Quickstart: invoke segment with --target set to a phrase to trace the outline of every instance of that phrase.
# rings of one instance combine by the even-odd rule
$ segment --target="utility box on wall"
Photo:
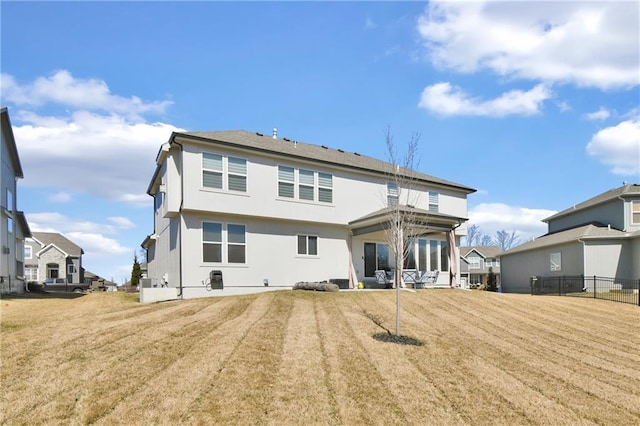
[[[223,289],[223,280],[222,271],[218,270],[213,270],[211,271],[210,272],[210,277],[209,277],[212,289]]]

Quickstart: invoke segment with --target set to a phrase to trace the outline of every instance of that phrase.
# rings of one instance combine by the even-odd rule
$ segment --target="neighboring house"
[[[28,281],[41,282],[48,278],[65,278],[71,283],[85,283],[84,270],[82,266],[82,256],[84,253],[81,247],[77,245],[61,234],[49,232],[32,232],[32,236],[26,240],[24,249],[25,261],[25,271]]]
[[[608,191],[544,219],[548,226],[547,234],[502,253],[501,257],[502,269],[502,290],[512,292],[530,292],[530,277],[535,276],[593,276],[624,279],[640,279],[640,184],[626,184],[622,186]]]
[[[425,174],[399,170],[412,176],[414,199],[406,199],[408,191],[398,191],[389,179],[390,164],[364,155],[243,131],[174,133],[158,152],[156,169],[147,191],[154,199],[154,231],[141,245],[147,250],[148,282],[153,287],[174,287],[182,298],[212,295],[204,287],[211,280],[218,284],[222,280],[224,294],[253,292],[270,287],[290,288],[297,282],[339,279],[353,287],[360,281],[375,281],[375,270],[393,268],[393,263],[383,230],[389,219],[390,206],[397,204],[420,219],[424,235],[412,241],[412,264],[422,270],[441,270],[437,284],[449,286],[446,234],[454,228],[456,245],[466,232],[467,197],[474,189]]]
[[[2,144],[0,151],[0,274],[0,293],[24,293],[26,281],[24,275],[24,240],[31,235],[29,227],[24,213],[17,210],[17,180],[24,177],[18,152],[7,108],[0,107],[1,136]]]
[[[496,284],[500,286],[500,259],[501,249],[497,246],[469,246],[465,247],[460,247],[461,267],[461,277],[466,279],[469,284],[473,287],[480,285],[486,285],[489,272],[489,268],[491,268],[496,277]]]
[[[95,274],[92,272],[83,268],[84,283],[90,285],[93,291],[117,291],[117,284],[113,283],[113,282]]]

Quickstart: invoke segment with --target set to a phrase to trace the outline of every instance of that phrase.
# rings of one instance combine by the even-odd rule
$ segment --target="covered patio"
[[[411,285],[411,277],[420,277],[435,276],[435,280],[423,280],[424,287],[444,287],[457,286],[459,281],[459,236],[455,236],[455,230],[468,219],[417,208],[409,205],[396,205],[383,208],[349,222],[348,226],[350,233],[348,244],[350,261],[349,288],[357,288],[360,281],[367,287],[380,287],[380,282],[376,278],[376,272],[383,270],[394,277],[392,287],[400,276],[400,286]],[[401,267],[397,269],[395,252],[403,254]],[[407,271],[402,274],[398,269]]]

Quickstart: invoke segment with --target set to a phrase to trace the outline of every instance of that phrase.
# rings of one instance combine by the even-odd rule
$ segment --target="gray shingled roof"
[[[525,243],[507,251],[502,253],[502,256],[509,255],[514,253],[572,242],[584,239],[611,238],[614,239],[636,237],[640,236],[640,232],[632,233],[628,233],[604,226],[597,226],[593,224],[586,225],[559,232],[548,234]]]
[[[543,220],[543,222],[549,222],[549,221],[575,212],[584,209],[603,203],[607,202],[618,197],[630,197],[640,196],[640,184],[626,184],[622,186],[605,192],[578,204],[553,215]]]
[[[32,232],[32,236],[46,246],[53,244],[66,253],[71,256],[78,257],[84,254],[83,249],[68,239],[60,233],[46,232]]]
[[[291,140],[284,138],[275,139],[268,136],[241,130],[233,131],[183,132],[173,134],[171,140],[177,137],[184,137],[195,138],[205,142],[209,142],[242,148],[249,148],[257,151],[300,159],[311,160],[328,164],[387,174],[390,170],[390,163],[356,153],[347,152],[343,150],[330,148]],[[401,169],[411,178],[429,183],[441,185],[468,193],[474,193],[475,189],[456,183],[418,172]]]
[[[460,248],[460,255],[465,258],[470,252],[474,250],[481,254],[485,258],[495,258],[499,256],[502,252],[499,246],[464,246]]]

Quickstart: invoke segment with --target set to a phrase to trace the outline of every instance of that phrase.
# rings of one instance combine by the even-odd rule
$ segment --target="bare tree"
[[[481,234],[479,227],[479,226],[474,224],[474,225],[469,226],[467,230],[467,234],[466,238],[467,246],[472,246],[479,241]]]
[[[491,236],[489,235],[479,234],[481,235],[479,238],[479,244],[477,245],[484,246],[490,246],[494,245],[494,242]]]
[[[419,166],[418,151],[418,142],[421,136],[417,133],[413,134],[407,145],[406,151],[403,156],[399,155],[388,126],[385,132],[388,160],[390,169],[387,175],[387,193],[384,199],[388,210],[388,222],[385,228],[385,238],[395,263],[395,274],[394,279],[396,290],[396,336],[400,336],[400,288],[402,280],[404,262],[408,257],[412,247],[404,241],[413,241],[417,236],[419,227],[414,226],[416,222],[416,212],[415,207],[419,198],[419,192],[412,191],[415,181],[415,170]]]
[[[504,230],[496,231],[496,236],[495,241],[502,251],[508,250],[518,244],[520,238],[514,230],[510,233]]]

